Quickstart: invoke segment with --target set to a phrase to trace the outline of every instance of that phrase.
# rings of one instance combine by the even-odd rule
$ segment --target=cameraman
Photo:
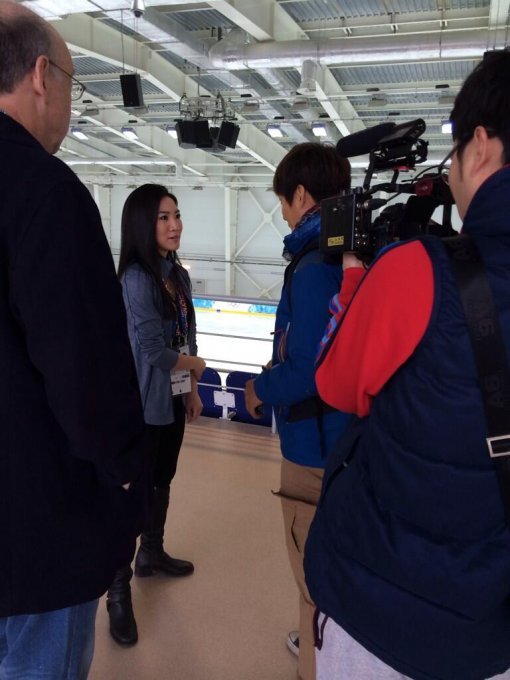
[[[370,268],[319,359],[316,380],[320,396],[332,406],[357,415],[361,419],[344,436],[327,472],[320,505],[310,531],[305,558],[306,583],[321,612],[317,627],[317,675],[319,680],[393,680],[399,678],[455,680],[481,680],[489,677],[510,678],[510,534],[495,469],[486,447],[487,427],[469,333],[448,253],[439,238],[426,237],[389,248]],[[494,298],[508,357],[510,347],[510,52],[489,52],[464,83],[452,112],[454,146],[447,158],[452,159],[448,180],[464,223],[463,232],[471,236],[480,253]],[[357,263],[348,254],[347,267]]]
[[[300,632],[291,632],[287,643],[291,651],[299,655],[298,676],[301,680],[313,680],[315,673],[313,626],[314,607],[304,583],[303,558],[304,545],[319,496],[326,457],[332,445],[345,426],[347,416],[327,407],[317,396],[314,378],[316,352],[325,327],[330,317],[329,301],[338,290],[342,276],[340,264],[327,264],[318,250],[320,223],[320,201],[350,187],[350,163],[336,153],[334,147],[313,143],[296,144],[278,165],[273,181],[273,189],[281,203],[282,215],[292,231],[284,239],[284,255],[290,262],[286,270],[283,288],[276,315],[272,361],[260,376],[246,384],[246,406],[253,417],[258,417],[255,409],[263,403],[273,406],[283,455],[280,492],[289,558],[300,594]]]

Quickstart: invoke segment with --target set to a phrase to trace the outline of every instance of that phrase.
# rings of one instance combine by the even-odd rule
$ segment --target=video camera
[[[400,125],[385,123],[342,138],[337,144],[337,153],[346,158],[369,153],[369,165],[363,186],[346,191],[321,202],[320,251],[334,261],[345,251],[354,251],[363,259],[369,262],[382,247],[396,241],[412,238],[421,234],[431,233],[440,236],[449,236],[456,233],[451,226],[451,210],[454,200],[448,185],[437,172],[422,175],[407,183],[397,183],[400,171],[412,169],[427,158],[428,143],[420,138],[427,126],[421,118]],[[392,181],[370,187],[374,171],[393,169]],[[372,213],[400,193],[413,194],[406,203],[396,203],[387,207],[372,221]],[[442,224],[431,222],[433,211],[440,205],[444,206]],[[390,198],[374,198],[374,194],[383,191],[394,195]]]

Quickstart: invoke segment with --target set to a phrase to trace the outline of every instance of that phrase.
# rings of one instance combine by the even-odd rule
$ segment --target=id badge
[[[191,372],[188,370],[173,370],[170,372],[171,382],[171,389],[173,397],[183,394],[191,393]],[[179,353],[189,355],[189,345],[185,345],[179,348]]]

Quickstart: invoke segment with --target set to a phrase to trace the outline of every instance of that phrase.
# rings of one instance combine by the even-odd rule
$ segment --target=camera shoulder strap
[[[485,268],[475,244],[471,237],[464,235],[442,240],[450,257],[468,328],[477,369],[487,426],[487,441],[488,452],[494,463],[496,470],[505,511],[506,521],[510,526],[510,372],[498,314]]]

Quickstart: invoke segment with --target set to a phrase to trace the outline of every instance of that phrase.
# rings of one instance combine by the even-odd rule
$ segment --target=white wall
[[[281,255],[283,247],[282,239],[288,233],[288,227],[281,217],[279,202],[272,191],[259,188],[243,190],[214,187],[198,190],[188,187],[168,185],[168,189],[176,195],[181,209],[184,228],[179,254],[183,262],[190,266],[190,275],[192,279],[204,280],[205,294],[277,300],[280,295],[285,263]],[[122,208],[127,197],[136,185],[88,188],[98,202],[108,240],[117,264],[120,245],[120,229]],[[452,220],[454,228],[460,229],[461,222],[454,205]],[[401,195],[394,200],[407,201],[407,195]],[[440,221],[440,208],[434,215],[434,219]]]
[[[173,187],[169,184],[168,189],[176,195],[181,210],[184,228],[179,254],[183,262],[191,267],[190,274],[192,278],[205,280],[206,294],[258,298],[279,299],[285,263],[281,257],[283,236],[289,232],[287,226],[281,217],[278,201],[273,193],[259,188],[248,191],[230,190],[219,188],[205,188],[198,190],[188,187]],[[122,209],[127,197],[136,186],[132,185],[108,187],[90,191],[99,201],[99,205],[106,233],[117,264],[120,247],[120,229]],[[236,259],[239,269],[231,263]]]

